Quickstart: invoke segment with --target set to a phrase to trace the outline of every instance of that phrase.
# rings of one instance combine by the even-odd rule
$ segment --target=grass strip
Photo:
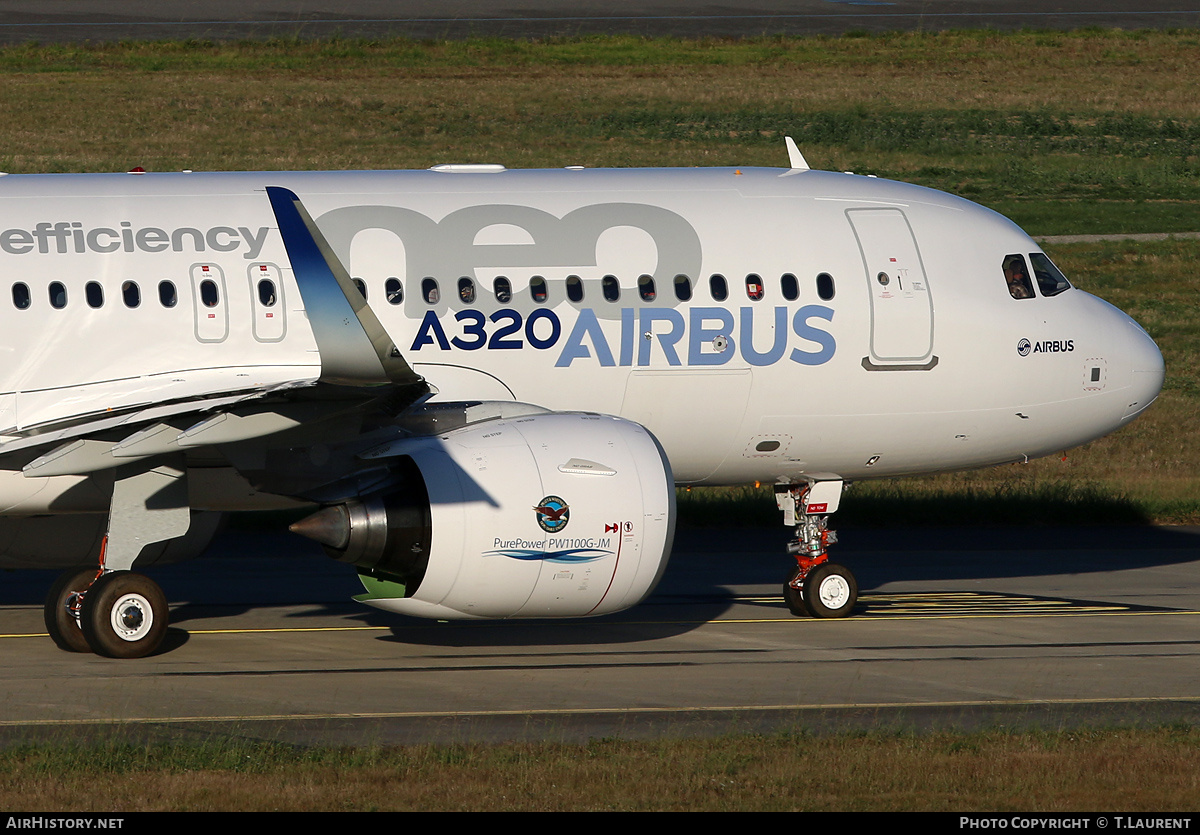
[[[1152,729],[957,733],[884,733],[818,735],[802,732],[673,741],[599,740],[584,744],[497,744],[346,748],[304,748],[235,738],[172,744],[74,743],[9,748],[0,752],[0,802],[10,813],[51,809],[61,812],[206,811],[405,811],[409,810],[616,811],[1091,811],[1154,812],[1195,809],[1200,801],[1200,729],[1179,725]]]

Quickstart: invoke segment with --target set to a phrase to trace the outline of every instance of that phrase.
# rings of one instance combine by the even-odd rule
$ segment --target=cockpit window
[[[1035,296],[1024,257],[1019,254],[1006,255],[1003,261],[1003,271],[1010,295],[1015,299],[1027,299]]]
[[[1069,281],[1043,252],[1034,252],[1029,256],[1037,283],[1042,295],[1048,297],[1056,295],[1071,288]]]

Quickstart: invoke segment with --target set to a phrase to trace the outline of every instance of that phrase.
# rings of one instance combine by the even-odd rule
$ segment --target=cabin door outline
[[[934,302],[916,238],[903,211],[897,208],[847,209],[846,214],[858,242],[870,299],[870,335],[869,356],[863,358],[863,366],[869,370],[930,370],[938,361],[933,355],[934,325]]]

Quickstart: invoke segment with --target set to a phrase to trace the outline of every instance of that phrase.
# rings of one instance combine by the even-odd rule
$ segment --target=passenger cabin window
[[[1071,288],[1070,283],[1062,273],[1050,260],[1044,253],[1040,252],[1030,253],[1030,260],[1037,283],[1042,295],[1047,297],[1054,296]]]
[[[103,306],[103,287],[97,282],[88,282],[85,288],[86,301],[91,308],[99,308]]]
[[[367,299],[367,287],[363,279],[355,277],[352,280],[359,293],[362,297],[364,301]]]
[[[1028,299],[1036,297],[1024,257],[1018,253],[1005,256],[1002,263],[1004,276],[1008,290],[1013,299]]]
[[[582,301],[584,297],[584,290],[582,281],[580,277],[576,275],[569,275],[566,280],[566,290],[568,298],[571,302],[577,303]]]
[[[276,287],[273,281],[269,279],[263,279],[258,282],[257,289],[260,302],[264,307],[271,307],[275,305],[277,300],[276,293]]]
[[[493,283],[493,287],[497,302],[502,304],[506,304],[510,303],[512,298],[511,283],[506,277],[500,276],[495,279]]]
[[[67,301],[67,295],[65,286],[60,282],[51,282],[48,289],[50,302],[51,306],[57,309],[65,308]]]
[[[692,290],[689,277],[681,274],[674,277],[674,290],[676,298],[681,301],[690,301],[692,294]]]
[[[649,275],[640,275],[638,281],[638,286],[639,294],[643,301],[651,302],[656,299],[656,293],[654,279]]]
[[[797,278],[795,275],[789,273],[781,276],[780,284],[782,294],[787,301],[795,301],[799,296],[799,286]]]
[[[835,286],[833,276],[827,273],[820,273],[816,279],[816,285],[818,297],[823,300],[828,301],[833,299],[835,294]]]
[[[614,276],[610,275],[605,275],[602,280],[602,292],[604,299],[610,302],[617,302],[620,297],[620,288],[618,279]]]
[[[14,306],[18,309],[24,310],[29,308],[31,304],[31,295],[28,286],[23,283],[15,283],[12,287],[12,295]]]
[[[436,280],[431,277],[427,277],[422,280],[422,295],[425,302],[431,305],[436,304],[440,301],[439,289]]]
[[[460,301],[466,304],[473,304],[476,299],[476,291],[474,283],[470,277],[461,277],[458,281],[458,289]]]
[[[746,291],[749,299],[756,302],[762,300],[764,296],[764,289],[762,280],[760,276],[756,274],[749,274],[746,278]]]
[[[178,298],[176,288],[172,281],[164,280],[158,284],[158,293],[161,305],[165,308],[172,308],[177,305]]]
[[[200,283],[200,292],[202,304],[206,307],[212,308],[218,306],[220,301],[218,288],[216,283],[210,279],[206,279]]]
[[[548,295],[546,280],[540,276],[533,276],[530,280],[530,291],[533,301],[540,304],[546,302]]]
[[[122,295],[124,303],[128,308],[137,308],[140,304],[140,288],[136,282],[127,281],[122,284]],[[215,299],[216,287],[215,283],[210,280],[206,280],[201,286],[203,296],[205,285],[211,285]],[[215,301],[207,306],[213,306],[217,303]]]
[[[403,302],[403,292],[402,285],[398,278],[394,277],[389,277],[385,283],[385,297],[389,304],[397,305]]]
[[[727,283],[725,277],[719,274],[715,274],[710,277],[709,283],[711,296],[714,301],[723,301],[727,299],[728,295]]]

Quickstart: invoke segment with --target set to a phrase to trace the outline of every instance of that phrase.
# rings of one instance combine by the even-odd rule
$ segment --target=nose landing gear
[[[828,480],[795,485],[785,484],[775,486],[776,503],[784,513],[785,523],[796,527],[796,540],[787,546],[797,563],[783,586],[784,599],[793,615],[823,618],[842,618],[850,616],[857,602],[858,586],[853,573],[846,567],[829,561],[828,546],[837,542],[836,533],[828,528],[829,515],[837,509],[843,485],[841,480]]]

